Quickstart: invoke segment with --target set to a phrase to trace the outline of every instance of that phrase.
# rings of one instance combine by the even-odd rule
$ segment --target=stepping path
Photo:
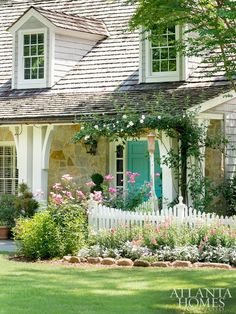
[[[16,251],[16,247],[14,241],[10,240],[0,240],[0,252],[14,252]]]

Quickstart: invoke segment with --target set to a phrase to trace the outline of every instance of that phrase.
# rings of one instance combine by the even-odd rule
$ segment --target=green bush
[[[47,210],[38,213],[30,219],[28,218],[21,218],[17,221],[17,225],[13,230],[15,239],[19,250],[19,253],[28,258],[33,260],[38,259],[47,259],[57,257],[61,257],[64,255],[77,253],[80,248],[85,244],[87,225],[87,219],[83,208],[79,205],[65,204],[60,206],[50,206]]]
[[[61,236],[58,228],[49,211],[45,211],[34,214],[36,215],[32,218],[20,218],[17,222],[16,226],[13,230],[14,235],[19,251],[19,253],[32,260],[52,258],[57,256],[61,256],[62,252],[61,243]]]
[[[100,191],[103,192],[103,189],[102,184],[104,180],[103,176],[102,175],[98,173],[93,173],[91,177],[92,181],[95,185],[96,186],[91,187],[90,192],[92,193],[96,191]]]
[[[24,183],[23,183],[19,185],[19,195],[16,197],[15,202],[15,207],[17,211],[18,211],[20,216],[27,217],[32,217],[35,213],[39,206],[38,202],[34,199],[33,200],[33,195],[29,190],[28,186]]]
[[[1,225],[8,226],[6,227],[12,228],[15,224],[15,219],[19,216],[16,210],[15,205],[15,200],[17,198],[13,195],[1,195],[0,198],[0,221]]]

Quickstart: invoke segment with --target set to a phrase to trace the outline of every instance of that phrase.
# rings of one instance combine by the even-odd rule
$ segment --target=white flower
[[[123,132],[125,130],[122,129],[119,131]]]
[[[145,119],[145,115],[142,115],[141,118],[143,121]]]
[[[128,125],[129,128],[131,125],[131,128],[134,124],[131,120]]]
[[[81,130],[84,130],[84,126],[81,126]]]
[[[97,131],[99,129],[98,125],[95,125],[94,127]]]
[[[84,138],[85,141],[89,139],[90,137],[90,135],[86,135]]]
[[[116,121],[116,124],[119,124],[119,121]]]
[[[125,113],[122,117],[123,119],[127,119],[127,115]]]
[[[159,121],[161,118],[161,116],[158,116]]]
[[[143,124],[144,123],[144,119],[140,119],[140,123]]]

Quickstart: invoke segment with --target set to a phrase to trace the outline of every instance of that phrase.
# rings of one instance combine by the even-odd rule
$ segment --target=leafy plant
[[[235,215],[236,213],[236,176],[235,176],[231,179],[226,180],[224,184],[222,186],[222,193],[225,199],[226,203],[226,214],[229,216]]]
[[[39,206],[38,202],[33,198],[33,194],[30,192],[28,187],[27,184],[23,183],[22,182],[19,186],[19,195],[16,197],[15,202],[15,207],[18,212],[20,216],[27,217],[32,217],[35,213]]]
[[[19,216],[16,210],[15,205],[15,201],[16,197],[13,195],[1,195],[0,198],[0,220],[1,224],[10,228],[14,226],[15,224],[15,219]]]
[[[91,178],[93,183],[95,184],[94,186],[90,188],[91,193],[93,193],[95,191],[103,191],[102,182],[103,184],[104,179],[102,175],[98,173],[93,173],[95,174],[92,174]]]

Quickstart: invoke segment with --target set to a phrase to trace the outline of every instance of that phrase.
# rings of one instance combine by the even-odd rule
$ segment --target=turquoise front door
[[[147,141],[128,141],[127,158],[127,170],[132,172],[136,172],[141,175],[136,177],[136,187],[140,187],[144,182],[150,182],[150,164],[149,159],[148,146]],[[161,175],[155,177],[155,186],[157,198],[162,196],[162,190]],[[156,142],[155,159],[155,173],[161,173],[161,169],[158,161],[160,156],[158,142]]]

